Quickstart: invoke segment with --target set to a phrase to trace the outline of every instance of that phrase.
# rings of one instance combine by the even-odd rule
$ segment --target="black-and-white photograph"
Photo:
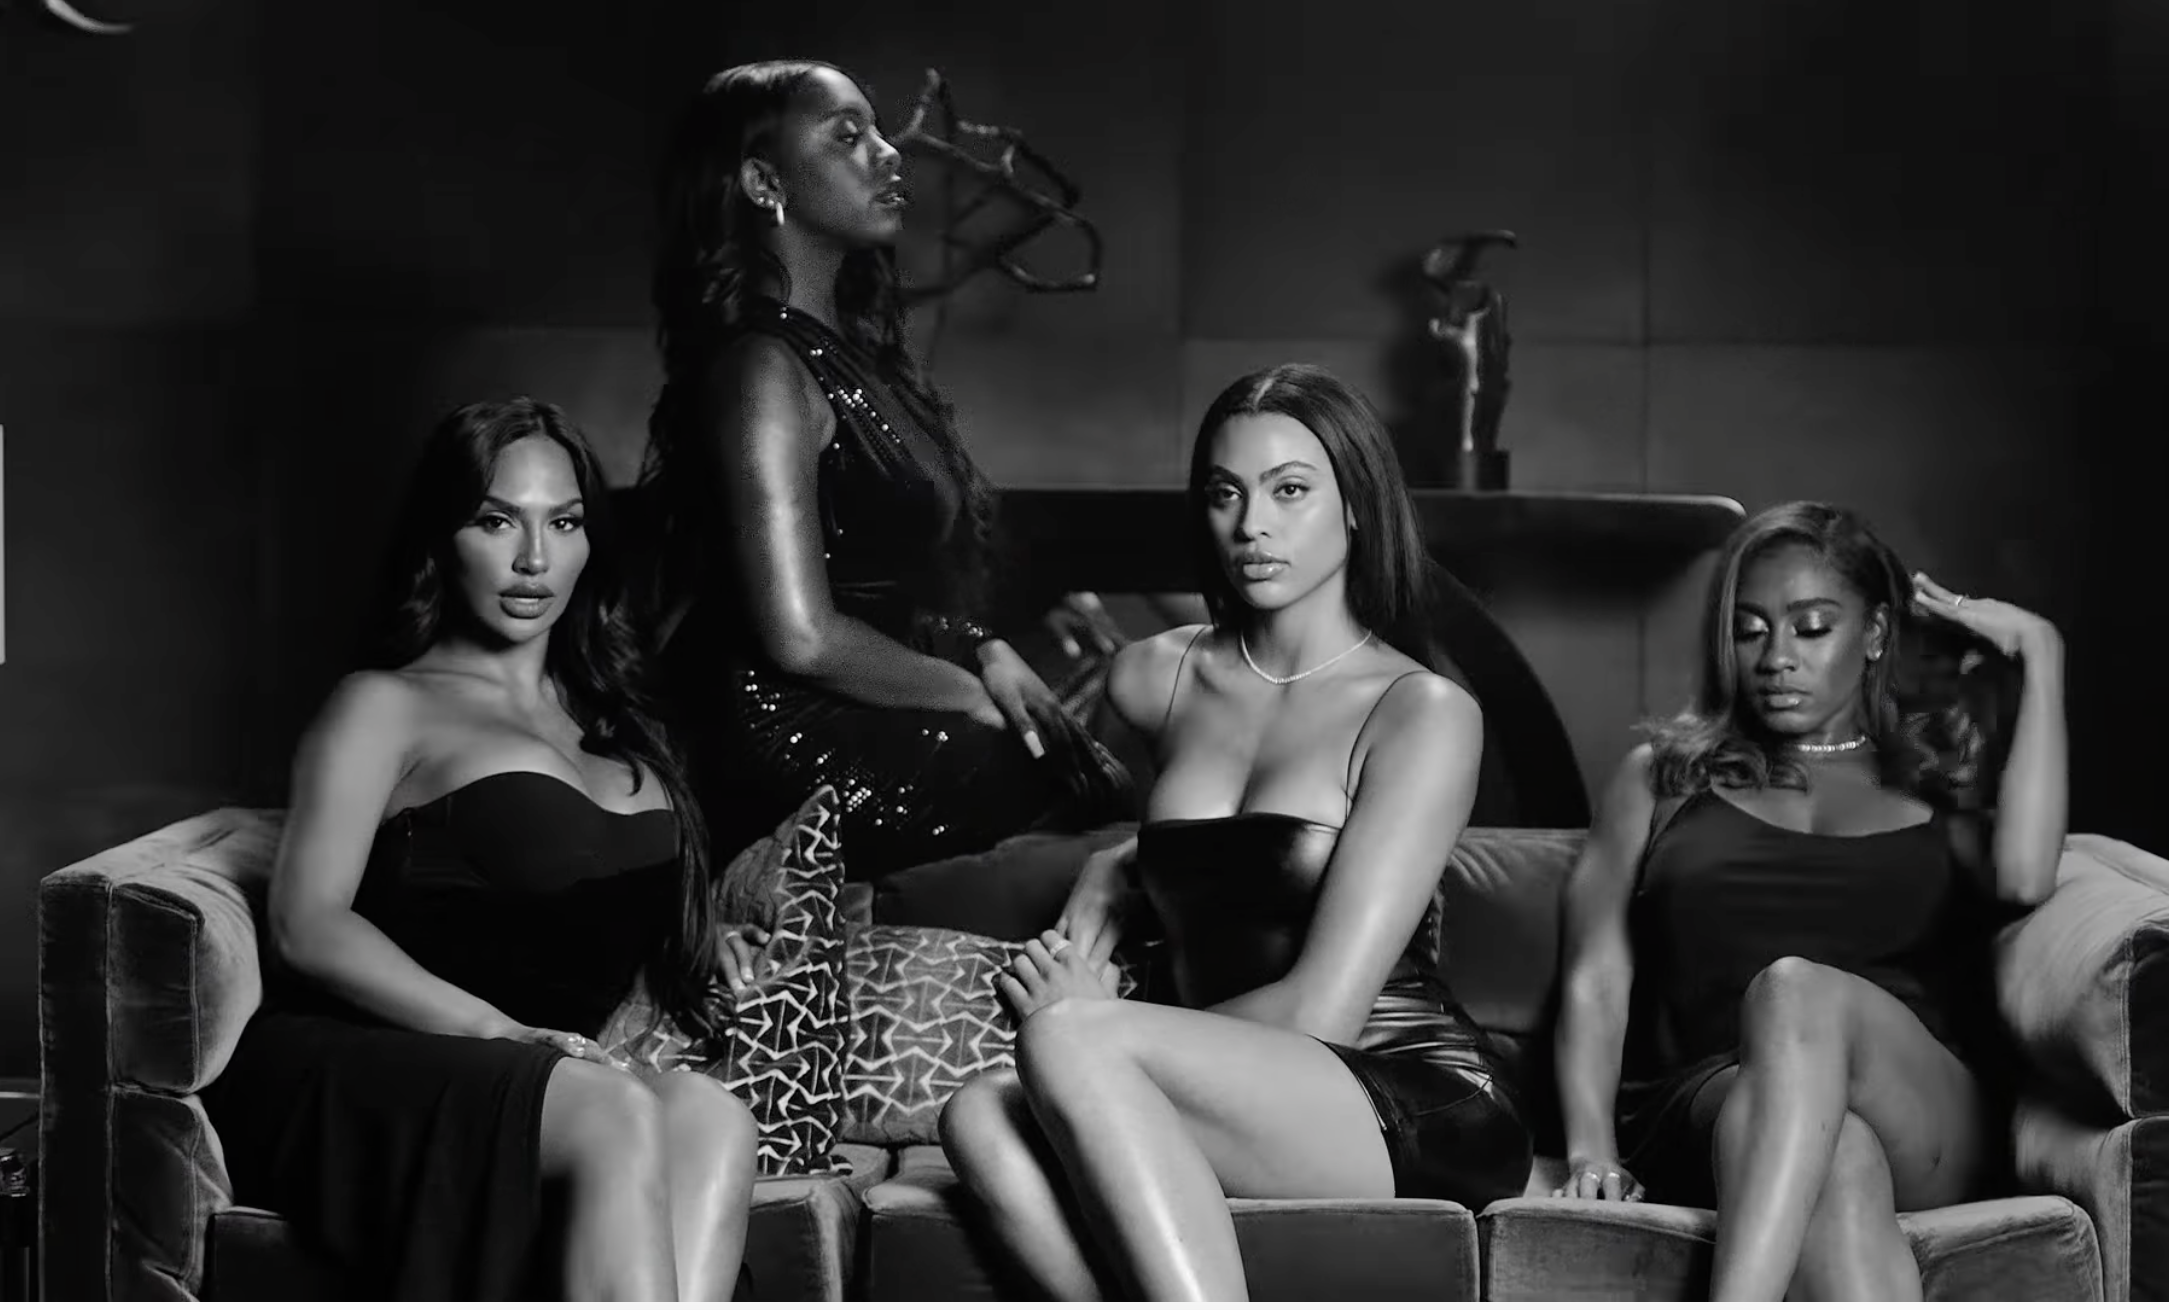
[[[0,0],[0,1301],[2169,1300],[2169,920],[2169,817],[2150,750],[2169,735],[2156,669],[2169,275],[2169,7],[2143,0],[943,0]]]

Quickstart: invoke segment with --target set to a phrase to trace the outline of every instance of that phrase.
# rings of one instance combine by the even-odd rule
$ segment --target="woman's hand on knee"
[[[597,1064],[629,1073],[633,1067],[628,1061],[610,1054],[600,1042],[579,1033],[520,1025],[515,1023],[491,1036],[554,1047],[569,1057]]]
[[[996,986],[1015,1012],[1020,1025],[1029,1015],[1063,998],[1114,1000],[1120,975],[1112,961],[1095,962],[1066,939],[1051,930],[1024,944],[1023,952],[1012,958],[1008,972],[997,976]]]
[[[1574,1199],[1638,1202],[1644,1198],[1644,1187],[1617,1159],[1586,1157],[1576,1157],[1570,1161],[1566,1182],[1552,1191],[1554,1197]]]

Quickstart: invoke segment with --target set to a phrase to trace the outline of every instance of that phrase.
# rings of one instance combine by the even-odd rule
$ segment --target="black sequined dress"
[[[874,706],[793,678],[764,659],[728,553],[735,525],[720,521],[706,526],[713,560],[663,658],[676,709],[673,726],[687,746],[718,857],[725,860],[825,784],[836,787],[843,806],[843,852],[848,876],[860,880],[954,855],[980,851],[1024,830],[1091,826],[1134,814],[1134,799],[1107,756],[1085,771],[1030,757],[1013,730],[989,727],[960,712]],[[817,499],[830,590],[837,610],[909,647],[977,672],[976,648],[991,635],[964,613],[974,555],[965,500],[969,466],[940,416],[888,381],[874,360],[816,319],[770,299],[751,304],[739,326],[786,343],[810,370],[836,414],[835,435],[819,456]]]

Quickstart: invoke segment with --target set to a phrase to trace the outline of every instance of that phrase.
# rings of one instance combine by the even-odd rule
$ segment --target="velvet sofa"
[[[187,820],[49,875],[39,889],[43,1104],[40,1195],[43,1291],[51,1299],[318,1299],[347,1295],[338,1274],[310,1258],[278,1216],[233,1205],[217,1142],[194,1094],[217,1078],[260,994],[254,906],[276,845],[278,812],[224,809]],[[1999,939],[2000,1003],[2029,1062],[2030,1084],[2012,1123],[2019,1195],[1904,1217],[1933,1298],[2160,1298],[2169,1289],[2169,1045],[2156,1032],[2169,1017],[2169,898],[2169,862],[2103,837],[2075,836],[2068,843],[2056,895]],[[1441,891],[1448,981],[1518,1063],[1545,1127],[1527,1195],[1475,1215],[1443,1201],[1233,1203],[1254,1294],[1261,1299],[1694,1299],[1705,1291],[1713,1223],[1709,1212],[1673,1206],[1564,1202],[1547,1196],[1562,1168],[1549,1096],[1548,1021],[1556,969],[1558,891],[1581,840],[1572,830],[1474,829],[1463,840]],[[761,1299],[972,1299],[1024,1293],[975,1234],[951,1171],[924,1131],[840,1146],[848,1174],[761,1181],[747,1254]],[[1003,870],[1001,853],[906,878],[858,904],[858,914],[900,922],[943,922],[1004,938],[1035,930],[1071,868],[1041,848],[1031,871]]]

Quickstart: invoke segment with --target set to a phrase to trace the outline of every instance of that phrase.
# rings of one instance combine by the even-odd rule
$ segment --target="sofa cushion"
[[[1546,1199],[1506,1200],[1489,1206],[1479,1220],[1486,1300],[1701,1300],[1707,1297],[1716,1226],[1714,1212],[1694,1207]],[[1928,1300],[2098,1300],[2101,1296],[2100,1265],[2092,1227],[2084,1212],[2066,1198],[2033,1196],[1972,1203],[1900,1215],[1900,1225],[1913,1248]]]
[[[1332,1201],[1235,1201],[1230,1202],[1252,1299],[1303,1301],[1382,1300],[1474,1300],[1477,1289],[1474,1216],[1451,1202],[1424,1200]],[[868,1223],[864,1283],[857,1293],[868,1300],[976,1300],[1028,1298],[1035,1292],[1005,1266],[977,1223],[967,1222],[961,1207],[970,1203],[939,1147],[915,1146],[900,1151],[894,1176],[866,1192]]]
[[[852,1172],[844,1178],[762,1178],[754,1187],[745,1258],[751,1277],[748,1293],[759,1300],[842,1300],[851,1277],[863,1207],[858,1195],[888,1173],[890,1154],[872,1147],[846,1147],[841,1152]],[[352,1299],[355,1289],[339,1267],[308,1248],[288,1220],[269,1211],[237,1206],[215,1215],[210,1225],[208,1272],[203,1291],[206,1299],[299,1301]]]
[[[1014,836],[985,851],[951,857],[887,874],[875,884],[872,920],[879,923],[947,927],[1000,939],[1021,940],[1053,926],[1086,858],[1096,850],[1115,845],[1135,834],[1135,823],[1123,823],[1078,833],[1030,832]]]
[[[1997,973],[2000,1006],[2031,1068],[2056,1081],[2064,1096],[2089,1113],[2126,1119],[2169,1112],[2169,862],[2128,844],[2100,836],[2080,835],[2068,838],[2054,895],[1999,938]]]

